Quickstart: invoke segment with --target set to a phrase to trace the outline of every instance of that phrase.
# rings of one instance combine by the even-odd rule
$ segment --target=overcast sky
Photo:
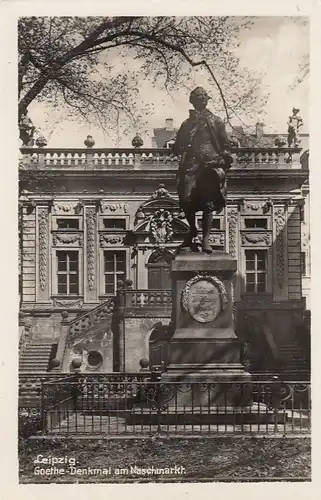
[[[296,88],[290,88],[298,75],[299,65],[308,57],[309,49],[309,38],[308,27],[292,18],[278,17],[262,17],[255,20],[253,27],[240,34],[240,42],[239,53],[241,64],[254,72],[264,72],[261,90],[263,94],[267,91],[271,94],[262,114],[258,113],[257,120],[263,120],[266,132],[286,133],[286,123],[293,106],[300,108],[300,113],[304,120],[303,132],[308,132],[308,100],[309,80],[307,76]],[[130,147],[135,130],[127,136],[117,136],[117,132],[108,136],[97,126],[64,120],[63,109],[56,111],[48,110],[42,104],[34,103],[30,109],[30,115],[36,126],[48,140],[48,146],[55,147],[83,147],[83,142],[88,133],[94,137],[97,147]],[[141,95],[146,96],[145,100],[154,103],[155,112],[147,120],[147,129],[151,131],[143,135],[144,145],[150,148],[153,128],[163,126],[166,118],[174,118],[174,125],[178,126],[187,116],[190,105],[188,101],[188,92],[184,90],[179,90],[170,96],[161,88],[155,88],[147,81],[142,82]],[[196,85],[207,85],[200,75],[195,81]]]

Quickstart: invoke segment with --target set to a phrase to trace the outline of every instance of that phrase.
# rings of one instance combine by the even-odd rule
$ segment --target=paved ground
[[[189,437],[176,438],[163,436],[140,439],[129,439],[125,436],[121,439],[107,439],[78,436],[73,439],[58,438],[54,436],[43,439],[33,439],[20,442],[19,455],[20,483],[63,483],[148,482],[188,481],[192,482],[205,481],[210,482],[219,481],[309,481],[311,472],[310,439],[306,437],[276,437],[270,438],[263,435],[259,438],[239,434],[237,437],[227,435],[195,438]],[[66,470],[66,474],[47,473],[43,474],[39,473],[39,464],[35,463],[39,454],[43,457],[65,457],[75,461],[80,471]],[[146,469],[154,468],[152,473],[143,473]],[[176,467],[168,472],[158,469]],[[68,470],[68,464],[58,466]],[[41,469],[49,465],[40,465]],[[99,473],[102,467],[104,473]]]

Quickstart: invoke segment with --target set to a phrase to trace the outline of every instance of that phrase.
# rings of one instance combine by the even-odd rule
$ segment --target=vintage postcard
[[[15,17],[18,153],[17,198],[19,302],[17,433],[20,484],[231,483],[311,482],[311,294],[310,101],[310,62],[311,14],[300,9],[282,13],[218,13],[200,8],[200,12],[133,15],[135,9],[120,13],[101,6],[99,14],[87,7],[81,12],[20,9]]]

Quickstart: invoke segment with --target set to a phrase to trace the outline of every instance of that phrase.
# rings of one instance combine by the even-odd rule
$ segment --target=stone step
[[[32,373],[36,374],[39,372],[43,373],[47,373],[47,368],[46,366],[42,367],[37,366],[37,371],[36,368],[27,366],[28,367],[21,366],[23,367],[19,367],[19,372],[22,373],[26,373],[30,374]]]
[[[38,350],[51,350],[51,345],[41,345],[37,346],[33,345],[27,345],[24,350],[24,351],[31,350],[35,351]]]
[[[47,366],[47,361],[38,362],[28,361],[20,361],[19,364],[21,366],[32,366],[36,368],[37,365],[42,366]]]
[[[50,355],[48,353],[48,356],[41,357],[33,356],[22,357],[20,358],[20,362],[23,361],[36,363],[34,362],[46,362],[49,358]]]
[[[48,359],[48,355],[44,356],[38,356],[26,355],[21,357],[20,360],[32,361],[36,361],[36,360],[41,362],[42,361],[46,361]]]
[[[50,355],[51,350],[45,352],[33,351],[27,351],[23,353],[22,352],[22,357],[27,356],[40,357],[44,357],[48,356],[49,353]]]
[[[30,373],[35,373],[40,372],[44,373],[48,371],[48,367],[50,356],[52,349],[52,343],[41,342],[33,342],[25,347],[24,351],[20,354],[19,365],[19,371],[23,373],[29,372]]]
[[[19,366],[19,372],[22,373],[39,373],[37,372],[47,373],[47,367],[46,365],[40,366],[38,365],[37,367],[27,366],[21,365],[23,366]]]
[[[32,366],[36,367],[37,365],[40,366],[47,366],[48,362],[48,360],[40,360],[42,361],[36,360],[20,360],[19,362],[19,366]]]
[[[22,355],[29,354],[33,354],[37,355],[46,354],[51,352],[51,349],[26,349],[22,354]]]
[[[48,356],[37,356],[39,355],[31,356],[22,356],[21,355],[20,360],[26,359],[27,360],[37,361],[38,360],[42,361],[49,358],[50,354],[49,352],[47,355]]]
[[[24,354],[28,353],[33,354],[43,354],[51,351],[51,349],[47,349],[38,348],[34,349],[27,349],[22,353]]]

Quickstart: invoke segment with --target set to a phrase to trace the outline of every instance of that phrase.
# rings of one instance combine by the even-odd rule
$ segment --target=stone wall
[[[52,313],[45,314],[32,317],[32,340],[35,342],[49,342],[56,343],[59,341],[61,330],[61,313]]]
[[[84,339],[77,342],[76,340],[73,344],[67,344],[65,350],[62,366],[62,371],[67,372],[74,371],[71,365],[73,358],[81,359],[81,365],[79,369],[80,372],[99,373],[109,373],[113,372],[113,335],[111,330],[107,328],[106,332],[102,332],[89,339]],[[94,364],[89,360],[93,352],[97,360],[96,364]],[[101,356],[101,362],[99,362],[99,356]]]
[[[136,317],[132,317],[124,319],[125,327],[125,371],[130,371],[132,372],[139,371],[140,367],[139,363],[140,359],[145,358],[149,359],[149,339],[152,332],[156,325],[161,321],[165,325],[169,323],[170,318],[148,317],[150,318]]]

